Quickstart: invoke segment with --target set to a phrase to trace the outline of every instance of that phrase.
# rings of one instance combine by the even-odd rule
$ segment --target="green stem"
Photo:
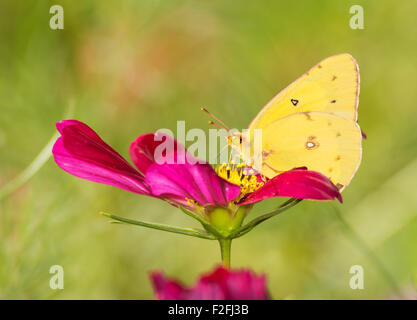
[[[167,225],[155,223],[133,220],[116,216],[106,213],[101,213],[102,215],[122,223],[140,226],[155,229],[173,233],[181,234],[201,238],[211,240],[217,239],[212,235],[205,231],[191,228],[183,228]]]
[[[230,268],[231,254],[231,244],[232,240],[230,239],[219,239],[220,248],[221,252],[221,257],[224,267],[229,268]]]

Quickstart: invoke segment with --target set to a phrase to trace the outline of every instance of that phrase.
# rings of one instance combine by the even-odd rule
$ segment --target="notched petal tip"
[[[78,120],[72,119],[66,119],[68,120],[63,120],[56,122],[56,127],[58,131],[62,134],[64,129],[68,127],[75,126],[87,128],[92,131],[94,131],[82,122]]]
[[[77,120],[65,120],[57,123],[56,125],[61,135],[55,143],[52,151],[55,161],[60,168],[69,173],[80,178],[121,188],[128,191],[143,194],[149,195],[149,190],[145,183],[142,175],[136,170],[119,154],[107,144],[87,125]]]
[[[342,194],[341,196],[340,191],[336,197],[337,199],[340,203],[343,203]]]
[[[170,162],[174,163],[178,162],[178,158],[185,159],[185,157],[191,158],[191,154],[187,154],[185,147],[170,135],[163,132],[158,132],[154,133],[149,133],[141,135],[134,141],[130,145],[129,151],[132,161],[141,173],[145,174],[148,168],[154,163]]]

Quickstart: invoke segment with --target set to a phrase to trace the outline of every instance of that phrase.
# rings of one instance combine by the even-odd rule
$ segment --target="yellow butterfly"
[[[355,59],[349,54],[345,53],[326,58],[317,64],[273,98],[259,113],[249,125],[249,135],[239,134],[240,144],[249,146],[253,154],[254,136],[254,130],[262,129],[262,165],[259,172],[268,178],[272,178],[280,173],[298,167],[306,167],[311,170],[320,172],[330,178],[341,192],[350,182],[360,165],[362,152],[362,134],[357,121],[357,113],[359,97],[359,69]],[[240,152],[240,155],[247,165],[254,161],[250,157],[251,153]],[[229,144],[233,145],[232,139],[237,135],[232,133],[229,137]],[[227,129],[223,122],[212,116],[217,120]]]
[[[249,125],[250,135],[253,139],[255,129],[262,129],[262,151],[263,157],[261,173],[268,178],[272,178],[280,172],[285,171],[298,167],[305,166],[310,170],[318,171],[329,177],[340,190],[349,184],[360,164],[362,151],[362,134],[357,121],[357,114],[360,82],[359,77],[359,69],[355,60],[350,54],[344,53],[327,58],[317,64],[273,98],[259,113]]]

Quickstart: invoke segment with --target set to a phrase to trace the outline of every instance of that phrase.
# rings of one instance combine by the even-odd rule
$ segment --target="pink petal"
[[[157,271],[151,273],[150,277],[152,282],[157,300],[185,300],[188,294],[188,290],[181,284],[169,279],[166,279],[162,272]]]
[[[150,186],[152,194],[156,196],[174,197],[194,200],[204,206],[208,205],[225,206],[231,201],[237,198],[240,192],[240,186],[234,185],[219,177],[211,166],[205,163],[200,163],[192,164],[188,163],[182,164],[163,164],[161,165],[154,163],[147,169],[145,181]]]
[[[265,275],[258,276],[252,270],[230,270],[220,266],[211,273],[206,275],[203,275],[195,286],[191,288],[187,288],[174,280],[165,278],[161,272],[156,272],[151,275],[151,279],[155,290],[157,299],[164,300],[264,300],[269,298],[265,282]]]
[[[212,273],[202,277],[196,287],[191,292],[190,297],[193,299],[198,299],[203,300],[207,299],[224,300],[263,300],[268,299],[268,295],[265,282],[266,279],[264,275],[258,276],[251,270],[246,270],[232,271],[221,266]]]
[[[266,182],[262,187],[250,194],[239,203],[239,205],[244,205],[257,202],[274,197],[291,197],[300,199],[321,200],[333,200],[336,198],[342,203],[342,198],[337,188],[329,179],[319,172],[304,170],[306,169],[294,169],[289,171],[282,173]]]
[[[103,141],[93,130],[83,123],[75,120],[65,120],[57,123],[57,129],[62,135],[55,143],[52,151],[55,161],[60,168],[75,176],[92,181],[118,187],[131,192],[142,194],[149,194],[149,189],[144,182],[144,177],[135,169],[119,154]]]
[[[173,138],[164,134],[157,132],[156,134],[152,133],[146,134],[139,136],[136,140],[131,143],[129,151],[131,159],[140,172],[145,174],[150,165],[156,162],[155,155],[155,149],[164,142],[170,142],[166,144],[173,146],[173,150],[168,151],[172,153],[175,158],[177,154],[189,156],[192,155],[187,154],[185,148]],[[173,158],[174,163],[176,159]]]

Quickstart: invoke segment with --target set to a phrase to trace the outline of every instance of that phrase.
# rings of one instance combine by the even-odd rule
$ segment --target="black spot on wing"
[[[300,100],[292,99],[291,100],[291,104],[292,102],[293,106],[297,106],[297,105],[299,101]]]

